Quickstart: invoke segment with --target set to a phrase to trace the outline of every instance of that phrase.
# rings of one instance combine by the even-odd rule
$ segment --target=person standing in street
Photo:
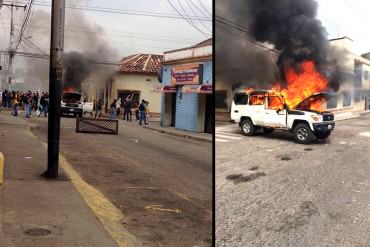
[[[112,102],[111,107],[111,117],[112,119],[116,118],[116,104],[117,100],[116,99]]]
[[[43,93],[40,99],[40,104],[41,108],[40,115],[44,112],[44,116],[47,117],[48,105],[48,95],[47,93]]]
[[[30,118],[32,109],[31,101],[32,99],[31,100],[32,95],[30,91],[28,92],[23,97],[23,104],[25,112],[25,118]]]
[[[99,98],[97,102],[96,101],[95,114],[95,118],[101,118],[102,110],[102,102],[100,98]]]
[[[126,100],[126,118],[127,122],[130,121],[131,123],[132,119],[132,100],[133,94],[129,96],[128,96]]]
[[[117,102],[116,103],[116,108],[117,114],[115,115],[119,116],[120,112],[121,104],[121,98],[118,98]]]
[[[18,116],[18,112],[19,102],[20,104],[19,99],[19,95],[15,92],[13,90],[12,95],[12,110],[11,114],[14,116]]]
[[[144,124],[147,125],[146,114],[146,101],[143,99],[139,106],[139,112],[140,116],[139,125],[142,125],[142,123],[144,120]]]

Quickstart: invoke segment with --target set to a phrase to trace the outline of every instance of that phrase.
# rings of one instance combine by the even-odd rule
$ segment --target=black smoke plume
[[[341,75],[336,59],[330,59],[330,48],[326,30],[321,23],[316,17],[318,5],[316,1],[312,0],[247,0],[247,4],[249,9],[250,19],[249,28],[254,38],[260,42],[268,42],[274,45],[280,52],[277,62],[280,72],[280,77],[284,82],[284,71],[288,68],[294,68],[299,69],[299,65],[306,60],[314,61],[319,71],[323,74],[327,75],[332,88],[337,88]]]
[[[82,53],[76,52],[69,52],[64,55],[64,62],[63,60],[64,65],[63,86],[64,89],[69,88],[71,88],[78,92],[81,92],[81,85],[84,80],[90,75],[92,68],[92,67],[88,60]]]

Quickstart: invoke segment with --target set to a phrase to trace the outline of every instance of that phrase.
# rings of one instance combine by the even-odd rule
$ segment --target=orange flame
[[[316,67],[313,61],[304,61],[300,66],[300,71],[296,71],[294,68],[290,68],[285,71],[286,85],[284,89],[280,82],[275,83],[272,87],[267,96],[278,96],[276,97],[269,97],[268,104],[268,109],[282,109],[284,101],[288,106],[290,108],[294,108],[298,104],[308,97],[315,93],[325,91],[328,87],[328,83],[327,79],[316,70]],[[324,111],[324,106],[326,102],[325,99],[316,99],[311,101],[309,105],[309,109],[320,111]],[[250,100],[251,104],[257,104],[261,103],[259,99],[252,96]],[[248,93],[254,90],[250,88],[245,90]]]
[[[72,87],[68,87],[64,89],[64,93],[70,93],[74,92],[74,89]]]
[[[288,69],[285,73],[287,84],[286,88],[281,90],[281,92],[284,97],[285,101],[290,108],[293,108],[303,100],[308,97],[315,93],[325,91],[328,87],[328,82],[325,77],[320,74],[316,69],[316,67],[313,61],[304,61],[300,66],[301,71],[297,72],[292,68]],[[317,102],[312,102],[310,109],[314,109],[322,111],[323,105],[321,99]]]

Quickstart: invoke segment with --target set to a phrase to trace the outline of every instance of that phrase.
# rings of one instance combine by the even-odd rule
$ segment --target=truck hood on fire
[[[333,95],[327,92],[318,92],[320,93],[315,93],[306,98],[294,107],[293,109],[300,110],[310,111],[315,112],[319,112],[311,109],[310,110],[310,106],[312,102],[314,102],[322,100],[327,102]]]
[[[81,99],[81,94],[77,93],[63,93],[62,97],[62,101],[63,101],[67,103],[75,103],[80,101]]]

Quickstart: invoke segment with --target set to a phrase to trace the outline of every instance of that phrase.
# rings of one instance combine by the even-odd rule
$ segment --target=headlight
[[[322,120],[321,116],[313,115],[311,115],[312,120],[316,122],[322,121]]]
[[[66,106],[66,103],[62,101],[61,104],[61,106]]]

